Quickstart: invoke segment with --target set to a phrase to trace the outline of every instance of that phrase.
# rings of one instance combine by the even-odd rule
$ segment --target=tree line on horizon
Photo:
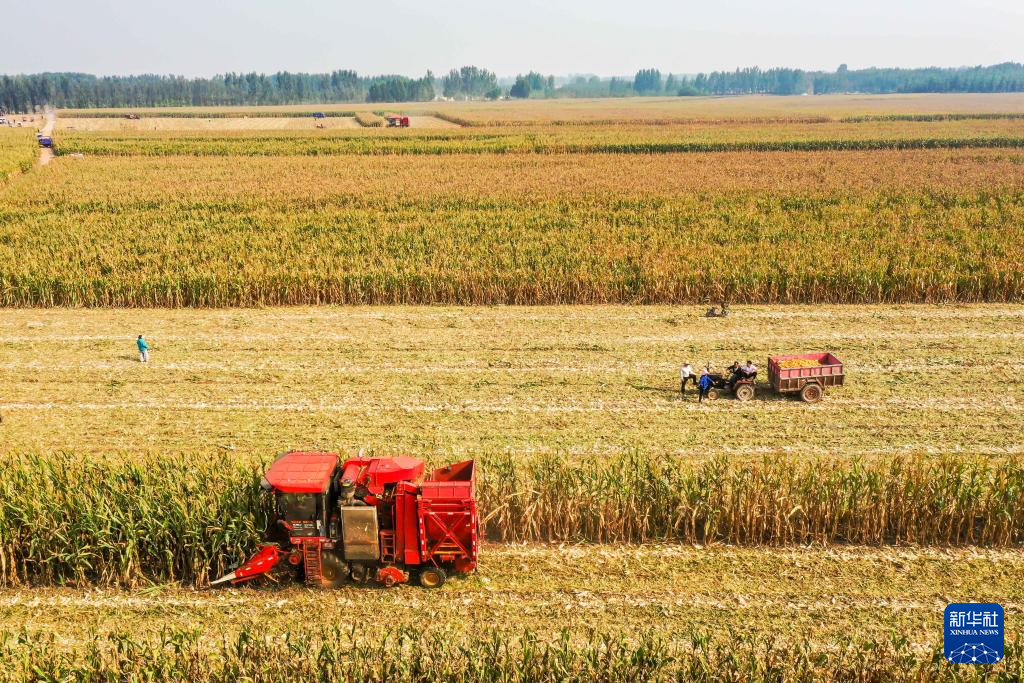
[[[502,87],[493,71],[470,65],[452,70],[439,80],[429,71],[419,79],[398,75],[362,76],[351,70],[338,70],[327,73],[229,73],[204,79],[165,75],[105,76],[68,72],[0,76],[0,108],[10,112],[26,112],[45,105],[67,108],[101,108],[173,106],[209,106],[428,101],[441,97],[475,99],[524,98],[729,95],[758,94],[790,95],[859,92],[876,94],[893,93],[1024,92],[1024,64],[1009,62],[995,65],[960,68],[875,68],[851,70],[844,64],[833,72],[781,68],[763,69],[756,67],[691,75],[664,74],[656,69],[640,69],[633,78],[582,76],[559,80],[533,71],[517,76],[509,88]]]

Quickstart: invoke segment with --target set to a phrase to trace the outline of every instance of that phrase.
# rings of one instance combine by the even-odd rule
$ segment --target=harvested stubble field
[[[85,118],[59,118],[56,129],[62,136],[78,131],[122,132],[183,131],[250,131],[286,130],[291,131],[305,131],[308,135],[316,132],[318,123],[326,129],[357,129],[358,125],[353,116],[333,116],[317,119],[310,117],[237,117],[152,117],[133,119],[107,117]]]
[[[700,680],[739,680],[774,669],[789,679],[818,680],[849,671],[876,672],[860,680],[929,680],[954,673],[932,658],[942,639],[935,626],[944,606],[958,595],[979,594],[1004,605],[1009,621],[1022,615],[1022,555],[1003,551],[853,548],[768,550],[666,546],[568,546],[557,548],[528,546],[487,546],[480,573],[428,595],[414,589],[311,591],[297,586],[200,593],[169,585],[137,590],[16,589],[0,591],[0,632],[19,633],[30,623],[38,650],[30,660],[45,671],[57,666],[65,651],[90,647],[93,633],[125,633],[129,643],[158,642],[175,632],[189,633],[196,644],[185,649],[207,665],[197,668],[195,680],[204,680],[221,665],[208,652],[224,647],[228,661],[240,656],[250,666],[275,667],[283,660],[300,661],[318,649],[297,648],[288,658],[249,648],[283,648],[283,633],[321,637],[343,650],[354,642],[368,649],[388,635],[393,645],[380,648],[379,663],[394,662],[394,652],[402,652],[407,665],[421,648],[433,653],[432,668],[450,660],[467,667],[487,654],[492,639],[509,647],[501,671],[548,643],[568,648],[565,675],[603,652],[601,633],[627,648],[590,680],[615,680],[614,669],[634,670],[645,681],[702,663],[708,666]],[[344,668],[313,660],[307,664],[321,675],[362,680],[353,673],[371,662],[369,654],[350,653]],[[147,657],[132,647],[117,663],[126,668],[153,666],[176,651],[171,644]],[[17,671],[30,647],[0,635],[0,659]],[[528,629],[540,643],[523,648],[523,629]],[[1017,672],[1020,659],[1010,648],[1006,665]],[[406,680],[399,672],[370,679]],[[461,644],[469,653],[443,655]],[[547,675],[561,671],[548,659]],[[324,630],[308,624],[313,613]],[[387,615],[388,631],[382,631],[381,615]],[[653,651],[637,658],[646,643]],[[519,680],[512,669],[503,680]],[[888,648],[896,648],[902,656],[892,658]],[[79,667],[91,660],[73,657]],[[44,634],[58,634],[50,645]]]
[[[536,123],[560,125],[587,125],[604,122],[661,124],[697,121],[729,121],[751,119],[766,121],[824,121],[866,116],[877,117],[905,115],[1024,113],[1024,96],[1020,92],[996,95],[974,94],[836,95],[807,97],[746,96],[740,97],[698,97],[575,99],[551,101],[506,101],[495,103],[469,102],[436,103],[435,110],[471,126],[512,126]]]
[[[738,97],[642,97],[624,98],[500,101],[496,102],[427,102],[386,104],[388,110],[411,115],[437,114],[475,126],[542,124],[647,123],[655,125],[697,121],[773,120],[778,121],[836,120],[864,116],[879,117],[917,115],[976,115],[1024,114],[1024,96],[1020,93],[979,94],[830,95],[810,97],[746,96]],[[59,112],[62,117],[123,117],[130,113],[152,116],[227,116],[305,116],[317,111],[333,114],[351,115],[359,111],[379,111],[383,105],[376,103],[280,105],[255,107],[164,107],[141,109],[70,109]]]
[[[202,306],[343,303],[691,303],[704,300],[765,303],[831,302],[1018,301],[1024,293],[1024,162],[1024,151],[971,150],[620,155],[495,155],[220,158],[87,158],[48,166],[0,190],[0,304],[8,306]]]
[[[434,457],[492,453],[563,453],[585,458],[634,451],[695,457],[734,455],[753,459],[774,454],[846,458],[859,455],[933,454],[1020,455],[1024,399],[1024,307],[992,306],[737,307],[729,319],[705,319],[698,307],[281,308],[266,310],[7,310],[0,318],[0,393],[3,403],[2,444],[6,450],[75,453],[217,451],[264,455],[288,447],[368,448]],[[750,357],[763,367],[768,354],[829,348],[849,365],[850,382],[813,407],[767,394],[748,405],[726,400],[707,407],[678,397],[678,365],[683,361],[721,366]],[[132,339],[145,332],[153,348],[153,363],[138,364]]]

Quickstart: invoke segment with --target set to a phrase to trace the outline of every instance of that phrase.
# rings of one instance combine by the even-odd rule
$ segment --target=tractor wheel
[[[328,551],[321,552],[321,572],[322,574],[321,585],[328,588],[337,588],[343,585],[348,572],[346,566],[335,553]]]
[[[440,588],[445,582],[447,577],[445,571],[438,567],[427,567],[420,572],[419,577],[419,582],[420,586],[430,589]]]
[[[717,388],[710,388],[705,396],[709,400],[717,400],[720,396],[720,390]]]
[[[747,384],[736,386],[735,394],[736,399],[740,401],[747,401],[752,399],[756,393],[753,385]]]
[[[822,397],[824,392],[822,387],[816,383],[808,383],[801,389],[799,395],[801,400],[808,403],[813,403],[819,401]]]

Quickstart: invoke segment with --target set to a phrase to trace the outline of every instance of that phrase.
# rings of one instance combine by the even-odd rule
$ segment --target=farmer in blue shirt
[[[149,357],[148,353],[149,347],[147,343],[144,339],[142,335],[139,335],[136,341],[140,356],[140,362],[144,363],[148,362]]]
[[[713,381],[707,370],[702,370],[698,384],[699,394],[698,401],[702,403],[713,383]]]

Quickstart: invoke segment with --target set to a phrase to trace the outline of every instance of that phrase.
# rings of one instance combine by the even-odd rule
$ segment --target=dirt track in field
[[[48,110],[45,115],[45,122],[40,132],[45,136],[52,136],[54,131],[56,119],[54,110]],[[52,148],[40,147],[40,165],[44,166],[50,163],[55,157]]]

